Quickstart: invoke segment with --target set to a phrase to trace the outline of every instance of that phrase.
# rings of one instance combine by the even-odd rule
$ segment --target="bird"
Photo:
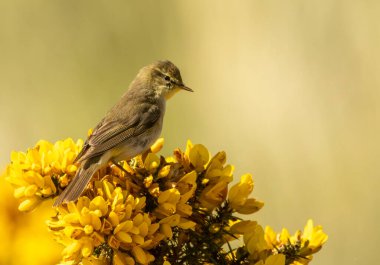
[[[148,150],[153,143],[157,140],[161,133],[167,100],[180,90],[194,91],[183,83],[180,71],[170,60],[161,60],[152,63],[140,69],[137,75],[121,98],[106,114],[93,130],[85,142],[82,149],[74,160],[78,165],[77,172],[72,180],[55,201],[53,205],[55,207],[67,202],[76,201],[83,192],[94,174],[100,169],[104,167],[110,162],[116,164],[121,161],[126,161]]]

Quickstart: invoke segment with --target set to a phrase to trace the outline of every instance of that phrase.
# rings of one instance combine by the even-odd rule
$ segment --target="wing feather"
[[[130,139],[139,135],[153,127],[157,122],[161,115],[161,110],[156,104],[145,104],[135,109],[135,111],[127,113],[118,119],[112,119],[112,117],[107,120],[108,115],[104,118],[94,130],[87,140],[82,150],[76,159],[79,162],[99,155],[115,147],[123,142],[130,140]]]

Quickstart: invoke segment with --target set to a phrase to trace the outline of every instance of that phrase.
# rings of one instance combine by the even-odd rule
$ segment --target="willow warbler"
[[[112,107],[96,127],[86,141],[81,151],[78,155],[75,160],[79,165],[76,175],[55,202],[54,207],[66,202],[77,200],[84,190],[95,172],[105,166],[110,162],[116,163],[122,160],[128,160],[145,151],[151,146],[160,135],[162,129],[163,119],[165,111],[166,101],[168,99],[180,90],[194,91],[185,86],[182,80],[179,69],[171,62],[167,61],[158,61],[144,67],[140,70],[126,92],[121,98],[117,104]]]

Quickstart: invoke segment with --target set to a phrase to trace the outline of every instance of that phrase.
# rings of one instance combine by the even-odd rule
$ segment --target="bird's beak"
[[[179,88],[187,91],[194,92],[191,88],[188,87],[183,84],[181,84],[180,83]]]

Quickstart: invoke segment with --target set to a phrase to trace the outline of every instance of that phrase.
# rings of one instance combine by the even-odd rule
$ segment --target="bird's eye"
[[[169,76],[167,75],[166,74],[164,78],[166,81],[170,81],[171,80]]]

